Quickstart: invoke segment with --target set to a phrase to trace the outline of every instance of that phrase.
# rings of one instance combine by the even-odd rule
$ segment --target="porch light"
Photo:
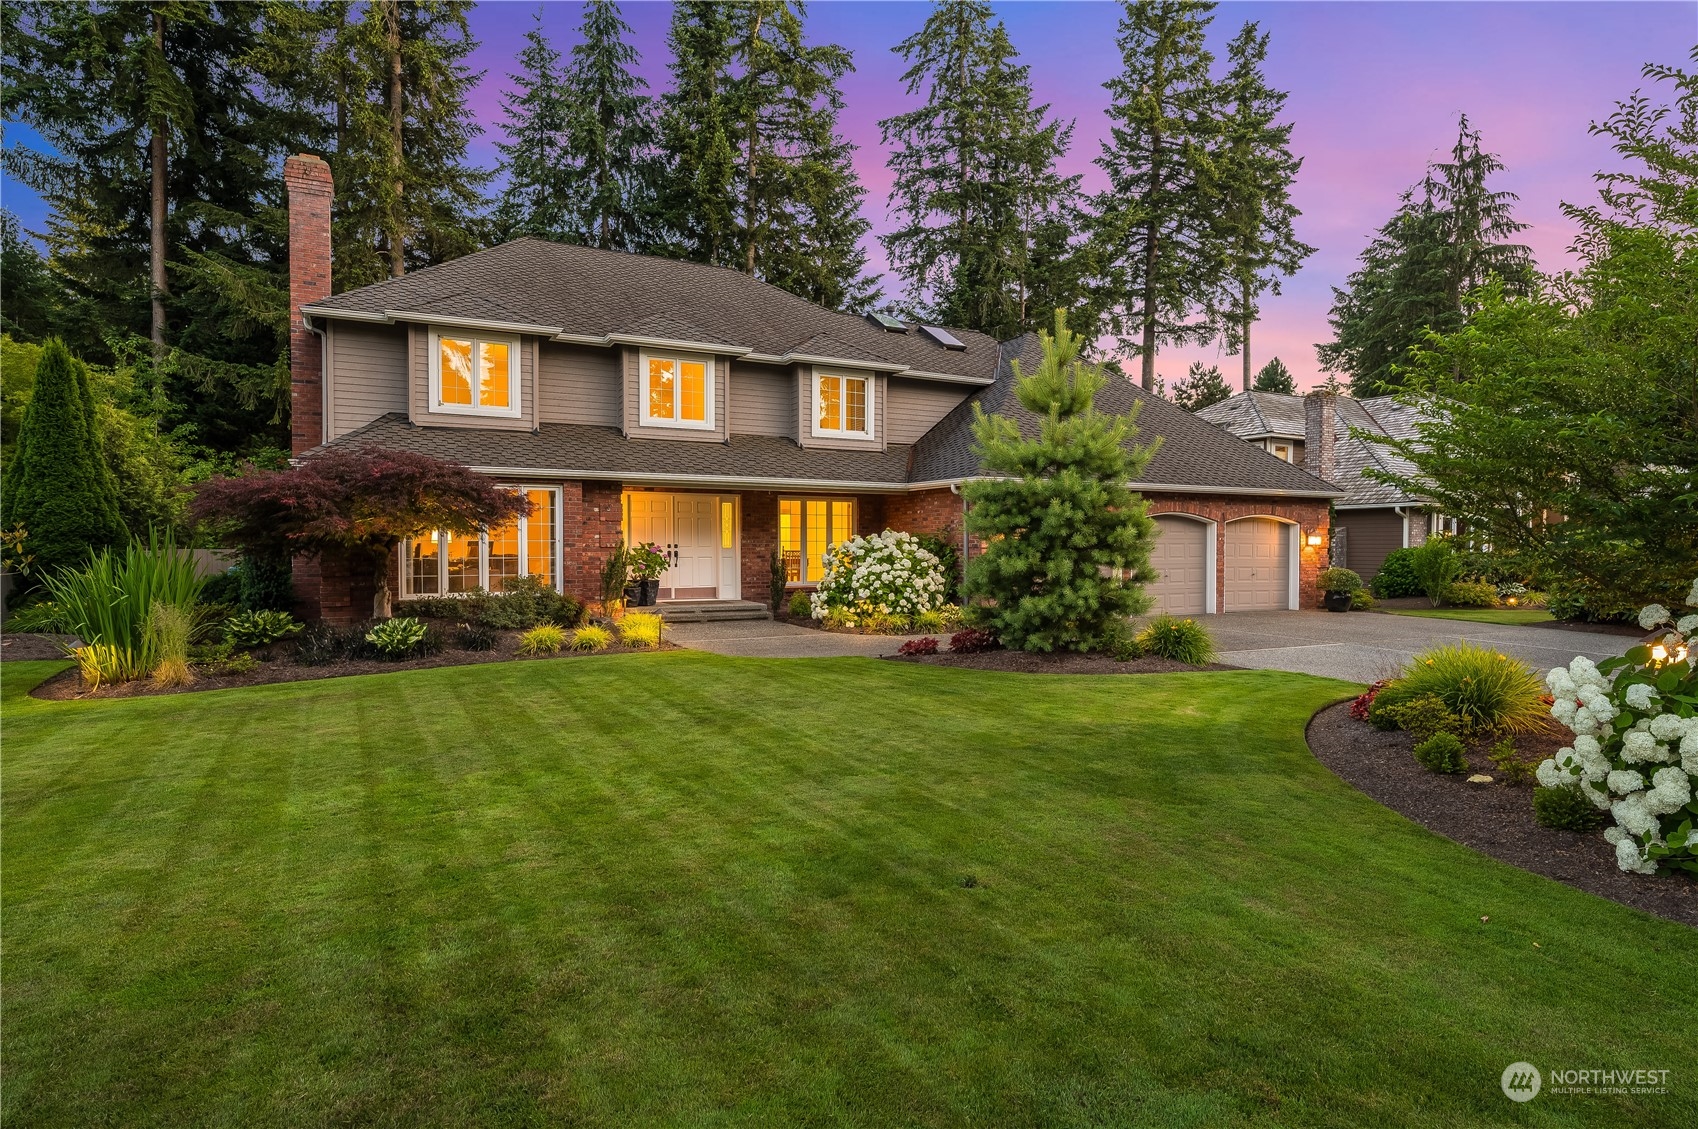
[[[1309,547],[1319,547],[1322,543],[1323,538],[1322,533],[1318,530],[1313,530],[1307,534],[1306,541]]]
[[[1671,658],[1669,647],[1660,642],[1652,646],[1650,652],[1653,664],[1660,667],[1671,661],[1678,663],[1685,661],[1687,654],[1687,648],[1683,645],[1676,645]]]

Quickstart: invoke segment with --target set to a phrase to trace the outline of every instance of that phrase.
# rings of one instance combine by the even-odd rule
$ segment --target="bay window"
[[[868,376],[839,373],[816,369],[814,375],[814,400],[815,408],[812,432],[817,437],[873,438],[872,378]]]
[[[639,355],[640,386],[639,390],[640,424],[647,426],[711,429],[715,426],[713,415],[714,387],[714,363],[711,357],[682,354],[645,353]]]
[[[823,578],[825,553],[831,548],[855,536],[855,502],[851,499],[807,498],[780,498],[779,503],[779,544],[788,583],[817,583]]]
[[[430,375],[431,411],[447,413],[515,417],[521,414],[519,386],[519,344],[518,339],[447,330],[431,330]]]
[[[501,593],[511,580],[526,576],[541,577],[551,588],[560,589],[559,496],[555,489],[521,488],[531,505],[531,514],[475,535],[438,531],[402,543],[404,596],[413,597],[462,594],[478,589]]]

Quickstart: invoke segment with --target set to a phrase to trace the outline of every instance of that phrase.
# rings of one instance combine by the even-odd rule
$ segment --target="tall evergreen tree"
[[[49,340],[40,357],[31,398],[22,418],[15,454],[7,470],[6,507],[1,521],[8,529],[23,526],[36,573],[79,565],[91,551],[114,545],[125,538],[112,476],[100,448],[92,393],[85,368],[57,338]]]
[[[909,303],[926,317],[1007,338],[1043,325],[1055,307],[1076,307],[1078,268],[1067,234],[1078,177],[1062,177],[1054,167],[1069,146],[1073,124],[1048,117],[1048,105],[1035,105],[1028,67],[1020,64],[1005,29],[982,0],[939,0],[923,27],[894,48],[909,65],[902,78],[910,95],[924,94],[924,105],[880,122],[883,142],[893,147],[888,164],[894,176],[889,202],[901,226],[881,238],[896,274],[905,281]]]
[[[61,315],[65,300],[60,283],[33,244],[24,238],[17,217],[9,211],[0,210],[0,276],[4,289],[0,297],[0,331],[19,341],[38,342],[52,334]]]
[[[1329,317],[1335,340],[1316,346],[1323,368],[1348,377],[1352,392],[1361,397],[1396,392],[1404,383],[1399,369],[1410,362],[1410,350],[1424,341],[1427,332],[1452,333],[1463,327],[1472,309],[1471,293],[1493,278],[1501,279],[1508,294],[1527,294],[1534,277],[1530,249],[1505,241],[1526,227],[1512,218],[1514,194],[1488,189],[1486,179],[1504,167],[1494,155],[1482,151],[1480,134],[1462,117],[1451,161],[1432,164],[1420,184],[1404,193],[1398,211],[1373,237],[1343,289],[1336,288]]]
[[[661,123],[662,147],[669,165],[657,209],[664,231],[658,235],[656,250],[670,256],[719,265],[729,265],[735,257],[734,141],[734,112],[726,88],[726,74],[732,62],[734,28],[731,8],[709,0],[682,0],[674,5],[668,40],[673,89],[662,97]]]
[[[1123,60],[1123,72],[1109,81],[1111,132],[1096,163],[1106,172],[1110,188],[1093,199],[1093,240],[1098,258],[1098,301],[1123,349],[1141,357],[1141,385],[1153,389],[1159,345],[1211,339],[1217,328],[1207,296],[1218,293],[1225,274],[1212,153],[1220,136],[1222,90],[1209,74],[1213,59],[1203,40],[1215,4],[1198,0],[1126,2],[1117,40]]]
[[[562,82],[562,58],[545,37],[539,8],[534,27],[525,34],[526,45],[517,56],[519,71],[508,76],[512,88],[502,94],[504,140],[496,145],[502,154],[506,183],[494,209],[494,238],[504,240],[527,234],[563,239],[569,229],[571,187],[564,156],[568,110]]]
[[[633,72],[638,53],[627,41],[631,31],[613,0],[592,0],[584,5],[581,37],[562,80],[566,123],[565,161],[572,181],[573,228],[579,241],[599,248],[631,251],[643,249],[650,223],[657,170],[654,148],[656,138],[652,100],[643,92],[648,84]]]
[[[1276,355],[1256,373],[1251,389],[1260,392],[1293,395],[1296,391],[1293,375]]]
[[[1175,404],[1189,411],[1195,412],[1230,398],[1233,393],[1217,366],[1205,366],[1200,362],[1193,362],[1186,378],[1173,386],[1171,398]]]
[[[1222,248],[1226,256],[1226,288],[1219,298],[1227,345],[1240,353],[1243,389],[1252,387],[1252,329],[1259,313],[1258,300],[1264,292],[1280,293],[1281,277],[1292,274],[1315,249],[1297,239],[1292,226],[1298,212],[1290,197],[1290,188],[1303,162],[1290,151],[1291,124],[1278,122],[1287,94],[1270,88],[1262,71],[1269,39],[1254,23],[1247,23],[1227,48],[1231,67],[1224,84],[1227,108],[1221,122],[1222,133],[1216,161],[1216,182],[1222,199],[1217,213]]]

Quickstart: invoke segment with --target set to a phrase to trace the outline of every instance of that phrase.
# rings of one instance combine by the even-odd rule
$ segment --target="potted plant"
[[[1351,609],[1355,593],[1362,589],[1363,583],[1358,573],[1347,568],[1333,567],[1321,571],[1317,579],[1318,588],[1324,593],[1324,604],[1327,610],[1335,612],[1345,612]]]
[[[635,599],[629,601],[638,606],[653,606],[656,602],[659,579],[668,565],[668,559],[654,543],[642,543],[628,550],[629,579],[636,590]]]

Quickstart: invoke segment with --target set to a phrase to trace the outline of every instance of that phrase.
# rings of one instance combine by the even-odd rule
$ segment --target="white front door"
[[[673,526],[670,555],[673,562],[660,580],[660,599],[712,599],[718,596],[719,526],[718,497],[703,495],[673,495]]]

